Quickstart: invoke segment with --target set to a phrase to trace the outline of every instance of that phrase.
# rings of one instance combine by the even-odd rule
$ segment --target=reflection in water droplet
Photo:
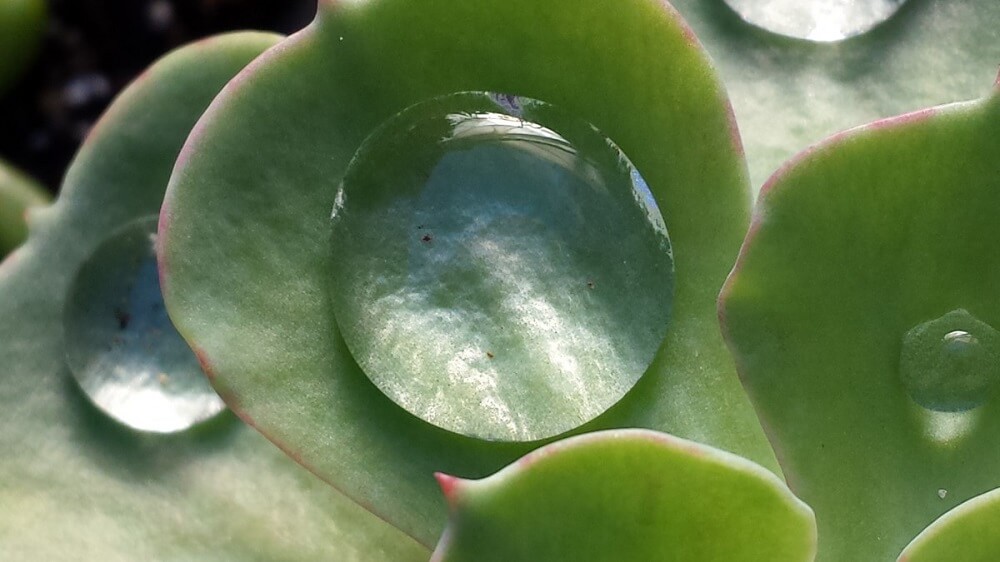
[[[180,431],[216,415],[224,409],[224,404],[210,386],[194,355],[170,322],[163,304],[154,252],[156,216],[132,222],[105,240],[83,264],[70,289],[64,316],[68,366],[82,389],[100,409],[116,420],[135,429],[163,433]]]
[[[923,434],[931,441],[939,445],[948,446],[959,443],[974,428],[980,416],[980,411],[976,409],[964,411],[946,412],[915,407],[915,413],[921,425]]]
[[[977,407],[988,399],[1000,374],[1000,334],[989,325],[977,319],[964,309],[958,309],[934,320],[920,324],[908,332],[903,340],[900,364],[900,376],[904,386],[914,402],[926,409],[941,412],[964,412]]]
[[[864,33],[891,17],[906,0],[725,0],[730,7],[749,23],[774,33],[791,37],[819,42],[838,41]]]
[[[597,416],[621,398],[647,369],[666,332],[672,298],[673,264],[665,224],[643,179],[614,144],[589,125],[537,100],[467,92],[423,102],[393,117],[371,135],[357,152],[336,195],[332,219],[332,302],[345,342],[368,377],[392,400],[423,420],[457,433],[494,440],[534,440],[565,432]]]

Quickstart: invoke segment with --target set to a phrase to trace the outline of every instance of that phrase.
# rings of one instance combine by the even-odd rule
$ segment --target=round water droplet
[[[888,19],[898,10],[905,0],[726,0],[727,4],[748,23],[777,34],[819,42],[834,42],[862,34]]]
[[[225,405],[209,384],[195,356],[174,328],[167,315],[160,290],[154,247],[157,223],[156,217],[148,217],[128,224],[104,241],[83,264],[70,289],[64,315],[68,365],[79,385],[96,406],[119,422],[138,430],[166,433],[184,430],[221,412]]]
[[[922,407],[941,412],[960,412],[970,410],[984,403],[989,397],[1000,375],[1000,334],[989,325],[977,319],[964,309],[958,309],[937,319],[918,325],[907,333],[903,340],[900,367],[902,383],[913,400]]]
[[[673,264],[666,227],[646,184],[619,149],[595,128],[547,104],[530,99],[480,93],[462,93],[422,102],[391,118],[364,142],[350,165],[336,196],[332,220],[332,304],[345,341],[367,376],[392,400],[421,419],[457,433],[491,440],[533,440],[559,434],[589,421],[618,401],[644,373],[665,336],[672,302]]]

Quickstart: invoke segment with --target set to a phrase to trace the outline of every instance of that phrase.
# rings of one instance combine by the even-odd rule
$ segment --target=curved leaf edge
[[[26,218],[28,225],[28,237],[0,262],[0,277],[7,275],[8,269],[25,253],[34,251],[45,231],[65,213],[63,209],[71,207],[73,199],[80,196],[77,192],[82,182],[76,179],[81,173],[84,163],[94,158],[95,146],[104,136],[103,130],[121,120],[120,114],[128,113],[132,108],[144,102],[146,85],[149,78],[168,72],[173,65],[181,64],[190,56],[191,48],[205,47],[219,41],[229,41],[237,39],[254,39],[264,41],[274,41],[283,37],[278,34],[253,30],[241,30],[214,35],[177,47],[160,57],[133,79],[111,100],[106,111],[94,122],[67,168],[61,182],[59,194],[50,204],[32,209]]]
[[[1000,512],[1000,488],[972,498],[947,512],[934,521],[905,547],[896,562],[932,562],[921,557],[927,547],[933,547],[935,542],[944,538],[970,521],[979,517],[984,517],[992,512]],[[973,562],[964,558],[956,558],[957,562]],[[990,557],[990,553],[982,553],[986,559]],[[993,556],[998,555],[994,551]]]
[[[230,101],[241,95],[241,86],[255,75],[259,69],[280,61],[288,51],[294,51],[303,44],[317,39],[326,17],[336,10],[351,9],[351,4],[336,0],[319,0],[317,16],[310,24],[266,51],[246,67],[224,87],[193,128],[177,159],[160,215],[159,229],[161,233],[169,230],[173,215],[173,199],[178,190],[173,187],[178,181],[178,172],[185,168],[190,157],[205,145],[206,130],[211,128],[227,110]],[[413,536],[407,529],[397,526],[391,517],[377,509],[360,495],[337,483],[330,475],[307,460],[303,451],[297,450],[294,444],[286,442],[242,407],[238,393],[217,376],[211,356],[182,325],[177,329],[194,352],[215,390],[238,417],[311,473],[379,518]],[[682,32],[690,48],[696,51],[706,69],[713,77],[717,102],[724,110],[732,153],[738,160],[739,183],[745,199],[743,204],[746,215],[752,206],[753,193],[750,187],[749,167],[732,103],[723,84],[721,74],[718,67],[682,15],[666,0],[654,1]],[[157,251],[161,286],[165,294],[170,291],[170,263],[167,257],[167,237],[160,236]],[[580,431],[587,431],[588,423],[565,434],[527,444],[540,446]],[[776,465],[770,473],[780,473],[780,466]],[[434,546],[415,536],[416,540],[430,547]]]
[[[533,451],[491,475],[481,479],[469,480],[439,472],[435,475],[449,509],[449,521],[434,552],[430,562],[442,562],[455,537],[455,519],[459,512],[465,494],[479,486],[494,487],[529,470],[534,466],[553,457],[595,444],[620,440],[646,441],[676,454],[696,458],[700,461],[726,467],[736,474],[759,480],[779,496],[794,513],[811,522],[807,539],[810,550],[805,560],[815,560],[818,546],[818,531],[815,521],[815,515],[810,506],[800,499],[778,475],[764,467],[744,457],[710,446],[654,430],[632,428],[604,430],[573,436],[551,443]]]
[[[748,369],[731,335],[727,320],[726,308],[729,297],[738,282],[743,265],[759,231],[765,222],[771,199],[783,190],[788,179],[794,177],[800,167],[818,159],[859,137],[891,131],[904,130],[934,117],[1000,103],[1000,73],[989,95],[982,98],[938,105],[881,119],[838,132],[802,150],[779,167],[762,186],[753,209],[750,226],[733,267],[720,292],[717,303],[718,320],[724,339],[736,366],[737,375],[747,394],[781,467],[785,479],[792,490],[799,489],[795,474],[789,470],[782,444],[776,437],[769,418],[760,408],[753,392],[749,391]]]

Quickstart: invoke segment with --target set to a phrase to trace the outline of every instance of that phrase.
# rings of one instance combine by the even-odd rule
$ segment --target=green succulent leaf
[[[470,481],[439,474],[438,478],[451,509],[450,521],[432,560],[438,562],[569,560],[584,562],[812,562],[817,547],[814,515],[772,472],[741,457],[662,433],[645,430],[608,430],[570,438],[543,447],[486,479]]]
[[[996,328],[1000,323],[996,288],[1000,282],[1000,261],[995,250],[1000,206],[1000,96],[995,92],[983,100],[933,108],[876,123],[840,134],[801,154],[772,178],[762,193],[751,230],[722,298],[721,316],[745,384],[771,438],[793,490],[816,510],[821,540],[820,561],[888,560],[936,517],[961,502],[1000,485],[1000,451],[995,447],[1000,430],[1000,402]]]
[[[837,132],[889,116],[982,95],[984,85],[995,77],[1000,59],[1000,3],[993,0],[907,0],[892,18],[865,34],[837,43],[814,43],[783,38],[746,24],[723,0],[672,0],[717,64],[733,106],[742,133],[754,187],[758,189],[781,164],[803,148]]]
[[[897,562],[990,562],[996,560],[1000,554],[1000,535],[996,531],[1000,523],[1000,490],[995,490],[965,502],[941,517],[920,534],[904,549]]]
[[[329,219],[339,181],[353,152],[373,129],[400,110],[434,96],[472,90],[522,95],[548,102],[596,126],[622,148],[648,182],[671,234],[676,272],[671,331],[644,377],[623,400],[581,430],[636,426],[664,430],[741,454],[777,471],[776,463],[736,378],[718,330],[714,302],[748,222],[747,177],[725,95],[702,50],[669,6],[652,0],[602,1],[536,1],[377,0],[366,2],[321,2],[319,17],[311,26],[261,57],[214,102],[187,143],[173,175],[162,215],[161,267],[167,304],[176,326],[205,360],[218,391],[241,416],[326,480],[424,543],[434,545],[447,516],[430,474],[439,471],[476,476],[489,474],[538,445],[478,441],[437,429],[404,412],[371,384],[347,351],[329,304]]]
[[[30,62],[37,50],[45,27],[47,9],[45,0],[6,0],[0,4],[0,95],[4,92],[10,84],[21,72],[26,64]]]
[[[23,242],[27,235],[27,213],[29,209],[46,205],[50,202],[50,196],[30,178],[4,162],[0,161],[0,259]]]
[[[207,40],[176,52],[159,61],[121,95],[97,125],[68,172],[59,202],[35,215],[29,241],[0,267],[0,425],[0,558],[7,560],[417,560],[426,559],[428,551],[327,487],[229,414],[188,432],[169,436],[136,433],[116,424],[90,404],[65,368],[61,318],[66,293],[77,268],[99,241],[131,219],[157,212],[178,150],[199,115],[231,76],[280,38],[269,34],[240,33]]]

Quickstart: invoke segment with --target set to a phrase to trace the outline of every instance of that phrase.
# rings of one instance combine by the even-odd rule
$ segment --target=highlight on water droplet
[[[211,387],[193,353],[174,328],[167,315],[160,290],[154,246],[158,218],[151,216],[129,223],[101,243],[82,265],[71,286],[64,311],[64,325],[67,364],[81,389],[100,410],[121,423],[137,430],[160,433],[179,432],[220,413],[226,406]]]
[[[591,420],[622,398],[647,369],[666,334],[673,293],[673,262],[666,226],[647,184],[620,149],[593,126],[549,104],[522,97],[475,92],[434,98],[406,109],[375,130],[357,151],[336,193],[332,193],[330,293],[339,328],[350,351],[369,379],[388,397],[415,416],[452,432],[488,440],[529,441],[560,434]]]
[[[724,0],[746,22],[771,32],[790,37],[818,42],[834,42],[863,34],[893,16],[906,0]]]
[[[988,324],[981,321],[963,308],[948,313],[937,319],[922,323],[910,330],[903,338],[900,360],[900,375],[903,386],[915,403],[928,410],[946,413],[966,412],[980,406],[990,398],[1000,377],[1000,334]]]

